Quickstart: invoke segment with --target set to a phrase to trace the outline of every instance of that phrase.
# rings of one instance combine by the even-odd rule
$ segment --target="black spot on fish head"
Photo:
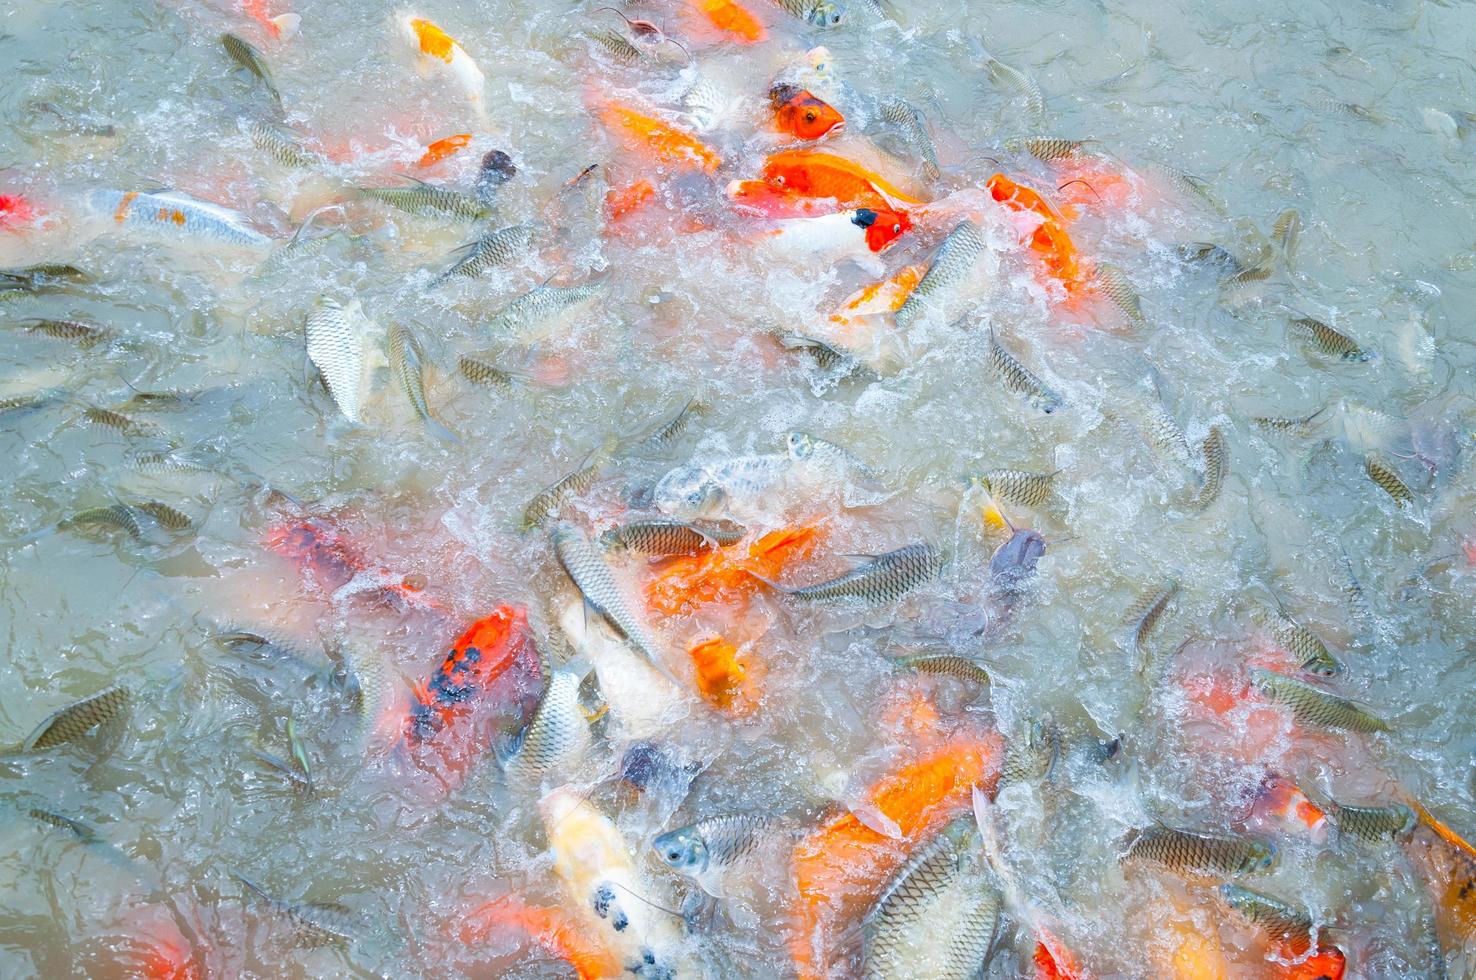
[[[874,225],[878,218],[878,213],[872,209],[863,207],[856,209],[851,219],[851,222],[861,228],[869,228]]]

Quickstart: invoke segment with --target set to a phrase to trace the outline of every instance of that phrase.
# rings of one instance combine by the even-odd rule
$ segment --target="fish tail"
[[[295,13],[287,13],[268,18],[269,28],[277,38],[284,40],[294,37],[299,33],[301,24],[301,16]]]
[[[436,438],[457,445],[462,445],[463,441],[459,436],[443,423],[428,414],[424,420],[427,431]]]
[[[793,594],[795,590],[786,587],[771,579],[761,575],[751,569],[743,566],[740,571],[763,584],[776,592],[787,595]]]

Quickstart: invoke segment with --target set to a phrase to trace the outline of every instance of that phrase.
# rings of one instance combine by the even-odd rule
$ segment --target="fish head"
[[[820,0],[811,5],[805,17],[806,21],[817,27],[837,27],[845,20],[845,13],[843,8],[830,0]]]
[[[775,110],[775,124],[779,130],[805,140],[816,140],[834,131],[838,132],[844,129],[845,119],[839,111],[807,90],[788,83],[778,83],[770,90],[770,98]]]
[[[668,473],[660,480],[653,491],[652,502],[658,510],[668,515],[692,519],[716,516],[726,505],[727,495],[723,487],[702,468],[692,467],[682,467]]]
[[[1254,841],[1248,847],[1247,853],[1239,868],[1241,873],[1250,873],[1266,870],[1275,862],[1277,854],[1276,845],[1268,841]]]
[[[811,458],[815,454],[816,444],[815,439],[806,433],[798,431],[791,431],[786,438],[786,449],[790,458],[797,461]]]
[[[486,153],[481,161],[478,182],[499,185],[505,183],[518,174],[518,169],[506,152],[494,149]]]
[[[706,871],[709,863],[709,854],[704,840],[694,827],[686,827],[659,835],[652,842],[652,848],[663,863],[672,869],[686,876],[694,877]]]
[[[863,207],[851,212],[851,222],[864,230],[867,244],[870,251],[880,253],[892,245],[902,235],[911,229],[912,223],[909,215],[901,211]]]
[[[1010,539],[1000,546],[991,558],[989,568],[992,576],[1002,576],[1017,579],[1025,576],[1033,572],[1040,558],[1045,554],[1046,546],[1044,537],[1033,529],[1020,529],[1013,534]]]

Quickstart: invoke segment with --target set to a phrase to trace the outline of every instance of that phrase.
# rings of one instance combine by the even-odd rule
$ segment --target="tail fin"
[[[301,16],[295,13],[286,13],[266,19],[269,25],[268,30],[276,38],[280,40],[286,40],[296,36],[299,32],[301,24]]]

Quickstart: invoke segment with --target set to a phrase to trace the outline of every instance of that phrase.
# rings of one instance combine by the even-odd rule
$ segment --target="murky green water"
[[[45,404],[0,415],[0,615],[8,654],[0,680],[0,725],[16,743],[55,708],[116,683],[134,691],[133,717],[116,747],[66,746],[1,767],[0,974],[173,977],[140,951],[176,945],[201,976],[563,975],[570,967],[512,927],[470,940],[460,931],[480,905],[505,894],[585,920],[588,901],[559,883],[537,799],[565,781],[612,817],[636,856],[643,899],[674,910],[696,889],[648,855],[652,835],[730,809],[773,811],[803,829],[907,757],[921,736],[896,720],[913,695],[936,700],[945,730],[995,726],[1011,740],[1048,718],[1072,747],[1045,785],[1004,789],[998,807],[1019,888],[1096,976],[1171,976],[1183,930],[1207,937],[1236,976],[1275,976],[1253,934],[1229,925],[1204,883],[1118,868],[1124,833],[1149,824],[1239,829],[1258,783],[1278,771],[1321,798],[1378,803],[1412,792],[1459,830],[1475,832],[1471,563],[1437,561],[1472,541],[1473,288],[1471,67],[1476,20],[1464,4],[943,3],[876,19],[860,3],[842,28],[822,32],[754,0],[770,38],[753,47],[718,43],[685,2],[630,5],[691,49],[625,68],[574,35],[621,22],[590,4],[444,2],[416,10],[455,37],[485,75],[480,119],[455,76],[416,54],[388,5],[305,4],[299,35],[276,41],[231,1],[86,4],[13,3],[0,13],[0,194],[22,194],[41,213],[33,225],[0,231],[0,267],[71,262],[87,281],[0,294],[0,317],[90,320],[113,334],[91,348],[9,325],[0,334],[0,397],[47,392]],[[449,793],[405,759],[400,732],[363,738],[320,650],[325,639],[382,661],[398,717],[467,625],[505,604],[526,606],[540,650],[560,660],[559,618],[574,595],[544,530],[520,531],[527,502],[615,436],[628,439],[564,516],[599,531],[623,517],[669,469],[783,451],[794,428],[837,442],[879,472],[875,487],[845,472],[757,498],[739,516],[752,532],[820,523],[815,554],[780,571],[791,585],[831,577],[846,560],[928,540],[950,556],[940,580],[880,606],[806,606],[769,593],[652,621],[675,687],[601,673],[611,711],[583,762],[538,786],[504,782],[494,747],[537,697],[528,677],[480,727]],[[848,126],[816,148],[853,157],[934,206],[894,248],[856,264],[760,244],[765,223],[732,208],[723,191],[787,143],[770,126],[769,82],[823,42]],[[1291,836],[1255,887],[1307,906],[1348,957],[1349,976],[1408,977],[1426,969],[1427,898],[1398,847]],[[978,219],[987,247],[964,287],[907,331],[899,358],[846,377],[774,342],[772,328],[818,336],[845,296],[929,252],[961,214]],[[382,364],[352,426],[306,368],[303,321],[319,295],[359,302],[369,321],[410,327],[425,348],[428,402],[461,443],[434,441]],[[1326,685],[1391,722],[1387,736],[1306,736],[1245,705],[1245,663],[1272,662],[1277,599],[1345,664]],[[509,152],[519,172],[498,193],[492,227],[537,222],[531,251],[477,280],[430,286],[475,225],[406,214],[352,193],[408,175],[467,188],[490,149]],[[781,859],[739,874],[736,897],[662,955],[678,975],[785,976],[794,885]],[[1069,232],[1084,260],[1119,265],[1140,295],[1146,322],[1135,327],[1101,301],[1073,309],[982,185],[996,171],[1071,206]],[[264,266],[269,251],[117,223],[88,204],[93,189],[174,190],[242,212],[254,227],[283,240],[316,207],[323,248]],[[1010,618],[990,599],[988,558],[1005,537],[984,525],[966,474],[1000,468],[1057,473],[1048,503],[1004,511],[1047,539],[1038,574]],[[621,149],[591,111],[604,100],[674,112],[698,74],[726,103],[703,139],[723,161],[712,175]],[[265,545],[273,530],[312,519],[342,534],[367,574],[425,587],[404,598],[338,594]],[[687,647],[713,631],[737,640],[764,673],[751,714],[717,711],[696,694]],[[281,91],[286,125],[322,162],[297,170],[270,159],[241,128],[272,103],[218,43],[228,30],[259,46]],[[1203,512],[1190,504],[1201,477],[1152,449],[1141,426],[1158,402],[1198,446],[1216,426],[1229,446],[1225,489]],[[342,903],[361,923],[349,948],[303,946],[286,918],[242,890],[234,871],[284,899]],[[600,277],[608,285],[569,315],[509,337],[488,320],[524,290]],[[38,533],[87,509],[154,499],[189,515],[187,531]],[[926,116],[944,172],[929,182],[894,134],[862,125],[867,99],[906,97]],[[989,695],[954,679],[899,676],[885,656],[942,644],[990,664]],[[1065,403],[1047,416],[1002,387],[987,367],[989,326]],[[234,656],[210,638],[220,626],[285,629],[307,647],[306,663]],[[688,790],[621,785],[621,756],[648,742],[697,773]],[[1249,262],[1265,247],[1270,277],[1231,289],[1174,250],[1213,241]],[[1287,327],[1299,315],[1333,323],[1375,354],[1363,363],[1309,353]],[[1172,579],[1182,589],[1139,651],[1120,627],[1135,596]],[[1026,971],[1040,920],[1017,907],[989,975]],[[317,790],[303,795],[252,754],[288,755],[287,719],[302,736]],[[1078,163],[1051,166],[1004,147],[1016,136],[1091,138]],[[670,445],[630,449],[631,437],[698,397],[709,409]],[[519,378],[508,388],[473,385],[455,370],[460,355],[482,351]],[[1045,112],[983,71],[982,48],[1039,82]],[[623,223],[609,220],[604,196],[646,178],[657,200]],[[1370,452],[1397,470],[1414,496],[1401,508],[1364,473]],[[1250,418],[1318,413],[1307,436],[1267,436]],[[430,141],[467,131],[472,146],[426,169],[416,163]],[[1304,223],[1291,255],[1269,245],[1274,219],[1294,207]],[[175,449],[205,472],[146,473],[139,456]],[[90,824],[96,843],[27,815],[38,806]],[[87,424],[87,407],[118,409],[147,431]],[[1212,200],[1176,191],[1164,166],[1202,177]],[[1082,746],[1120,733],[1121,757],[1098,766]],[[660,570],[622,557],[619,579],[636,589]],[[640,904],[655,932],[682,933],[677,919]],[[1371,607],[1363,616],[1345,600],[1350,567]],[[139,404],[136,391],[185,392],[184,401]],[[839,970],[857,966],[850,933],[833,953]]]

